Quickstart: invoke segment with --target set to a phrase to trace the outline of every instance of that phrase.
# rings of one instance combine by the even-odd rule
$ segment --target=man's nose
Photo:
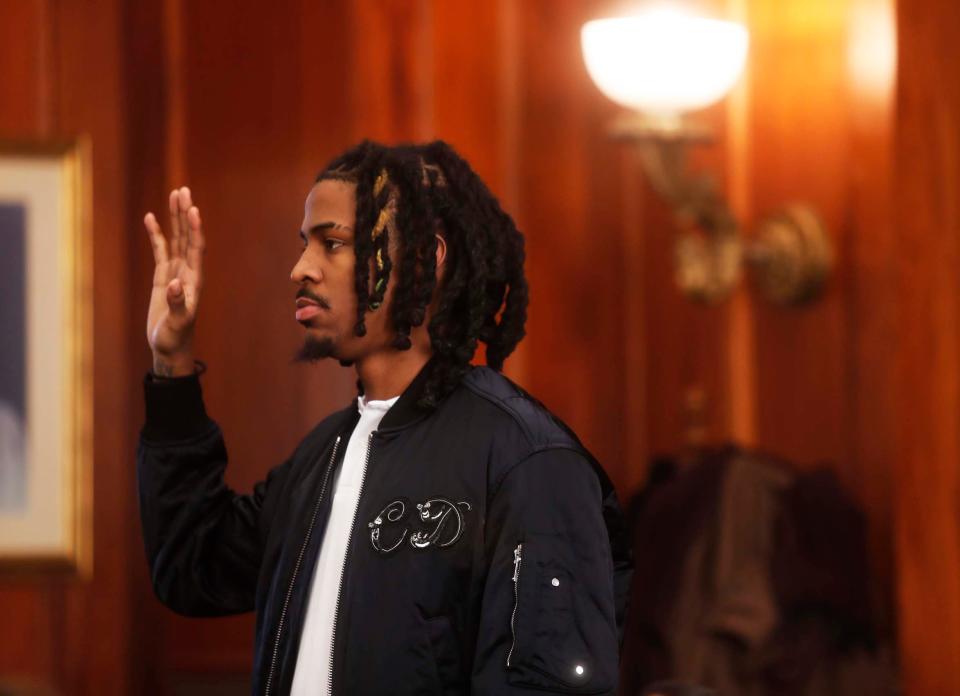
[[[322,278],[322,271],[314,264],[310,264],[307,259],[307,255],[303,254],[293,268],[290,275],[290,279],[297,284],[303,284],[307,279],[317,284]]]

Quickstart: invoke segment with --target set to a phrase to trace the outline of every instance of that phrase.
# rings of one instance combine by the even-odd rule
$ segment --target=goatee
[[[318,339],[307,335],[302,345],[293,357],[293,362],[316,362],[328,358],[332,356],[335,348],[333,339],[326,337]]]

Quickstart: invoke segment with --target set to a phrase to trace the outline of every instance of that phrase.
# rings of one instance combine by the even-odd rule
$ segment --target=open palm
[[[155,269],[146,327],[147,340],[154,353],[167,356],[190,351],[202,284],[202,262],[205,245],[198,208],[192,204],[189,188],[184,187],[170,193],[169,204],[171,229],[169,239],[164,236],[154,215],[150,212],[143,219],[153,248]]]

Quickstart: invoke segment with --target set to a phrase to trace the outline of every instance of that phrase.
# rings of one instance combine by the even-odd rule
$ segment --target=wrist
[[[195,367],[195,361],[191,352],[169,355],[165,355],[154,353],[153,360],[153,374],[158,377],[169,378],[188,376],[192,375],[196,372]]]

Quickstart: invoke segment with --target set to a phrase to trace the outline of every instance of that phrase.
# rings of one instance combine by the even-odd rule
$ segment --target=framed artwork
[[[82,140],[58,143],[0,143],[0,571],[4,573],[64,571],[86,576],[91,572],[92,548],[92,248],[89,197],[89,146]]]

